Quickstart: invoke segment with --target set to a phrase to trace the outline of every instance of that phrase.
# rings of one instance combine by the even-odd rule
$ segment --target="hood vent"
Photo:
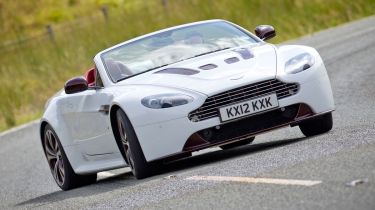
[[[241,55],[242,58],[246,60],[247,59],[253,58],[254,56],[252,52],[246,48],[242,48],[233,50],[235,52]]]
[[[164,73],[169,74],[173,74],[188,75],[192,75],[200,73],[198,72],[200,71],[190,69],[180,68],[165,68],[167,69],[163,69],[154,73],[155,74]]]
[[[205,64],[207,65],[200,66],[199,69],[205,70],[209,70],[219,67],[217,65],[213,64]]]
[[[227,64],[230,64],[235,63],[239,61],[239,58],[235,57],[230,57],[232,58],[228,58],[224,60]]]

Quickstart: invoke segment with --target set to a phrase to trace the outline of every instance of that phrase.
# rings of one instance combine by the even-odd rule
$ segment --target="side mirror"
[[[274,28],[275,27],[273,27],[269,25],[260,25],[255,28],[255,32],[256,36],[263,40],[264,41],[272,38],[276,36],[276,32]]]
[[[66,82],[64,87],[66,95],[67,94],[71,94],[84,91],[88,89],[88,84],[85,78],[83,77],[74,77]]]

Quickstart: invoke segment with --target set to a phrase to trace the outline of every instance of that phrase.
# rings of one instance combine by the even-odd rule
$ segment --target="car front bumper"
[[[300,83],[302,74],[293,77],[289,77],[278,76],[277,79],[281,81],[298,83],[299,89],[296,94],[279,100],[279,105],[278,109],[265,112],[225,123],[221,122],[219,117],[212,118],[196,122],[189,120],[188,116],[177,118],[170,120],[146,125],[134,126],[135,131],[142,148],[147,161],[162,159],[185,154],[202,149],[241,140],[251,136],[285,126],[294,125],[301,121],[308,119],[312,117],[331,112],[335,109],[329,78],[326,73],[324,66],[321,66],[315,73],[307,72],[308,80],[305,76],[302,83]],[[209,131],[216,132],[217,138],[211,139],[204,136],[204,132]],[[265,119],[263,125],[253,129],[245,129],[254,127],[261,119]],[[237,132],[237,135],[232,132],[237,130],[245,130],[242,132]]]

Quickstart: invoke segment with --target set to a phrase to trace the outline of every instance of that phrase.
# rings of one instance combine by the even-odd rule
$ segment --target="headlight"
[[[307,53],[303,53],[294,57],[285,63],[285,72],[288,73],[294,74],[305,70],[310,68],[313,64],[314,66],[314,58],[311,54]]]
[[[156,109],[166,108],[178,106],[183,105],[189,103],[193,101],[193,98],[189,96],[181,94],[162,94],[158,95],[155,95],[146,97],[141,100],[141,103],[145,106],[149,108]]]

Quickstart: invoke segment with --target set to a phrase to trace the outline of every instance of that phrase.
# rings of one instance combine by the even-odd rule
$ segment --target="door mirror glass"
[[[80,92],[84,91],[88,89],[88,84],[85,78],[83,77],[74,77],[66,82],[64,87],[66,95],[67,94],[71,94]]]
[[[269,25],[260,25],[255,28],[255,32],[256,36],[263,40],[264,41],[272,38],[276,36],[276,32],[274,28],[275,27],[273,27]]]

